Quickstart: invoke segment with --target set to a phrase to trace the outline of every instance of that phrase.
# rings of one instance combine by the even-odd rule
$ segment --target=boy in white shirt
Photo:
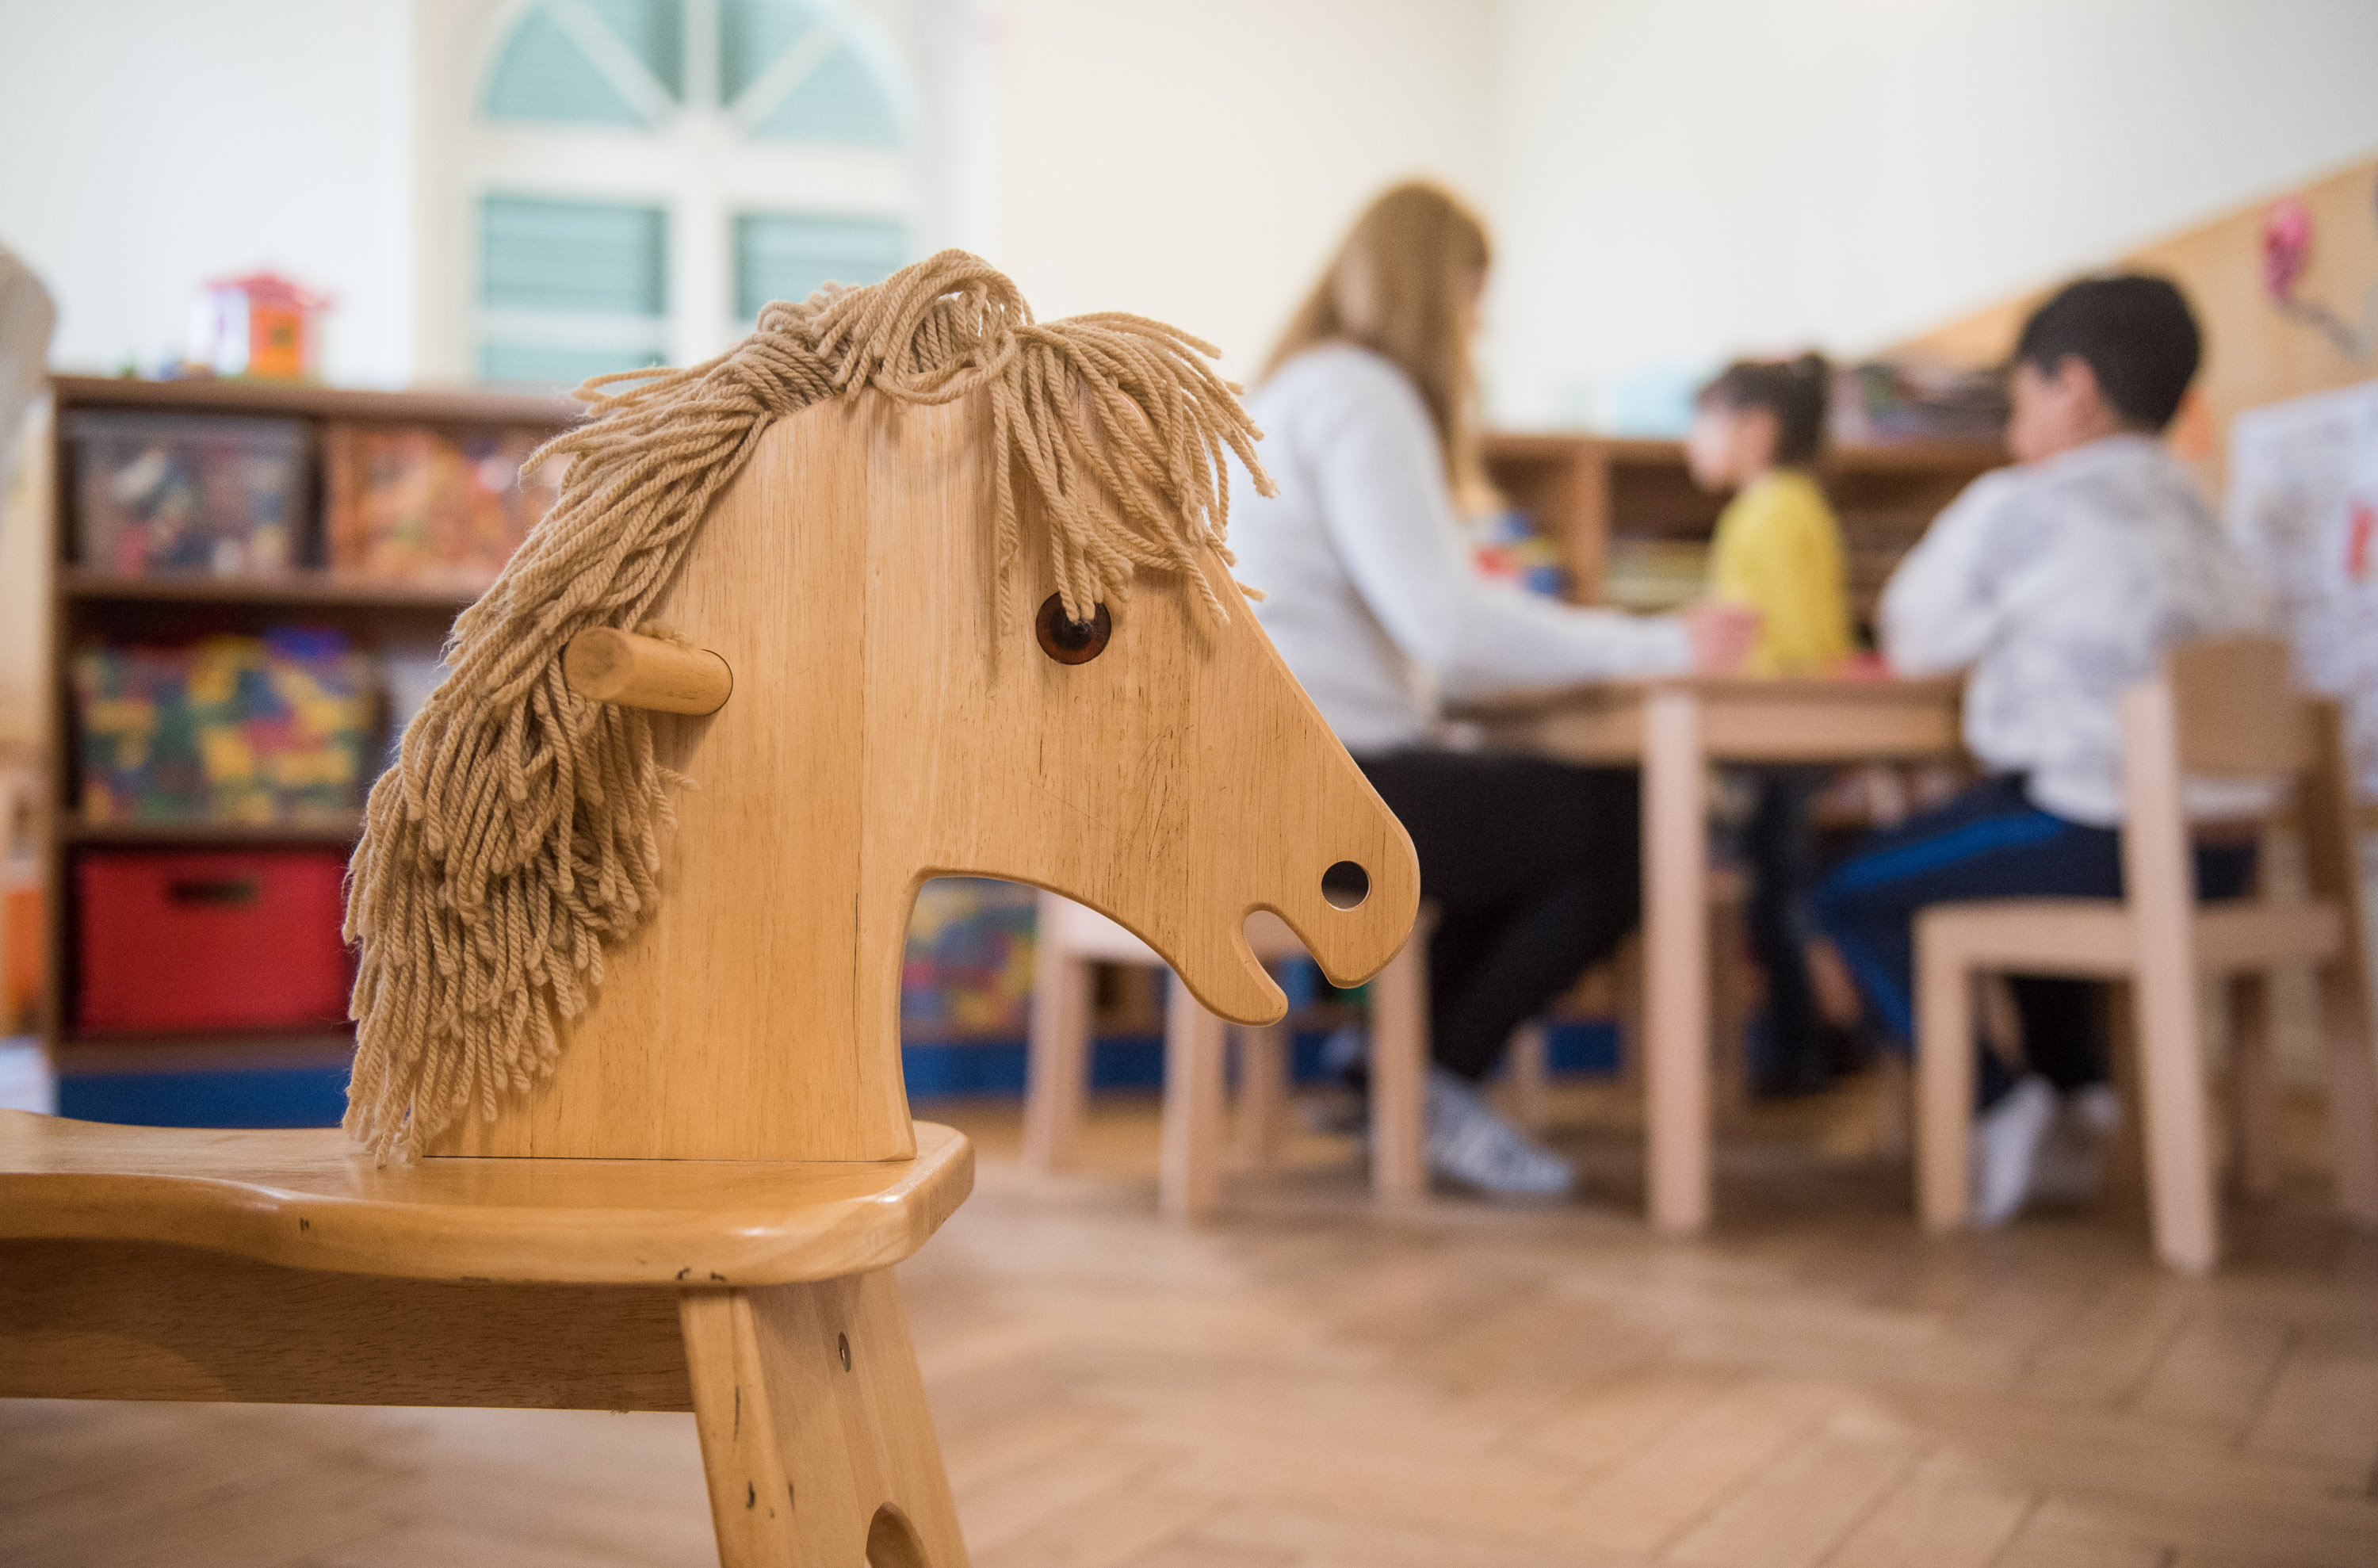
[[[1964,738],[1990,778],[1870,841],[1824,880],[1815,896],[1815,922],[1845,959],[1873,1019],[1902,1049],[1912,1048],[1913,918],[1929,903],[2009,897],[2120,895],[2119,696],[2126,686],[2154,677],[2164,655],[2182,642],[2268,629],[2268,597],[2230,545],[2187,472],[2158,440],[2199,366],[2200,335],[2185,298],[2168,280],[2129,274],[2071,283],[2032,315],[2014,352],[2008,446],[2018,464],[1980,477],[1943,513],[1893,575],[1880,604],[1879,633],[1892,668],[1908,676],[1967,671]],[[2061,1108],[2074,1152],[2060,1187],[2094,1187],[2098,1155],[2120,1114],[2108,1085],[2096,986],[2079,980],[2022,976],[2012,981],[2030,1075],[2018,1079],[1984,1049],[1976,1152],[1975,1218],[1987,1225],[2010,1218],[2034,1192],[2041,1149]],[[2199,896],[2237,896],[2253,874],[2251,839],[2198,850]],[[2263,804],[2234,790],[2195,789],[2190,809],[2200,819],[2240,814]]]

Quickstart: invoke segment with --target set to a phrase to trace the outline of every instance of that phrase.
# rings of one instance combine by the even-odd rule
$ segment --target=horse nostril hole
[[[1036,631],[1039,645],[1050,657],[1062,664],[1075,665],[1089,662],[1105,650],[1111,639],[1112,627],[1110,613],[1102,603],[1094,606],[1090,621],[1075,621],[1067,615],[1061,596],[1052,594],[1042,603],[1036,619]]]
[[[1361,905],[1367,898],[1370,888],[1370,879],[1363,866],[1351,861],[1340,861],[1329,866],[1322,875],[1322,892],[1327,902],[1339,910],[1351,910]]]

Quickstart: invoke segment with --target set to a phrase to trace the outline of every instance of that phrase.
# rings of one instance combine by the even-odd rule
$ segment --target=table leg
[[[1651,1223],[1668,1234],[1694,1234],[1705,1229],[1710,1216],[1710,1102],[1709,971],[1706,923],[1707,825],[1699,700],[1689,691],[1668,689],[1649,694],[1643,706],[1643,866],[1646,955],[1645,1020],[1648,1104],[1648,1182]]]

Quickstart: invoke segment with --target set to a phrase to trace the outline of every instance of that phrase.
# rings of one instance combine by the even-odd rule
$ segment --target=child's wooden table
[[[1482,728],[1490,744],[1583,764],[1639,763],[1642,768],[1648,1192],[1651,1222],[1664,1233],[1689,1234],[1705,1229],[1711,1214],[1710,964],[1705,911],[1708,894],[1707,766],[1710,762],[1832,764],[1952,756],[1961,753],[1960,682],[1952,681],[1686,678],[1601,683],[1475,706],[1455,715]]]

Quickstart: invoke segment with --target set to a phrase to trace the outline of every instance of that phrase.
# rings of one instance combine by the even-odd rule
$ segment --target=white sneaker
[[[1434,1175],[1495,1197],[1554,1198],[1567,1196],[1575,1188],[1576,1175],[1569,1164],[1536,1143],[1490,1108],[1471,1083],[1439,1067],[1430,1067],[1426,1094],[1425,1147],[1429,1166]]]
[[[2019,1212],[2031,1195],[2035,1166],[2042,1141],[2055,1116],[2058,1098],[2043,1078],[2026,1076],[2000,1103],[1977,1117],[1973,1131],[1972,1205],[1974,1224],[1984,1228],[1998,1226]]]
[[[2094,1200],[2101,1189],[2108,1150],[2124,1119],[2120,1094],[2110,1083],[2089,1084],[2064,1096],[2053,1123],[2038,1150],[2032,1184],[2033,1196],[2052,1200],[2084,1202]]]

